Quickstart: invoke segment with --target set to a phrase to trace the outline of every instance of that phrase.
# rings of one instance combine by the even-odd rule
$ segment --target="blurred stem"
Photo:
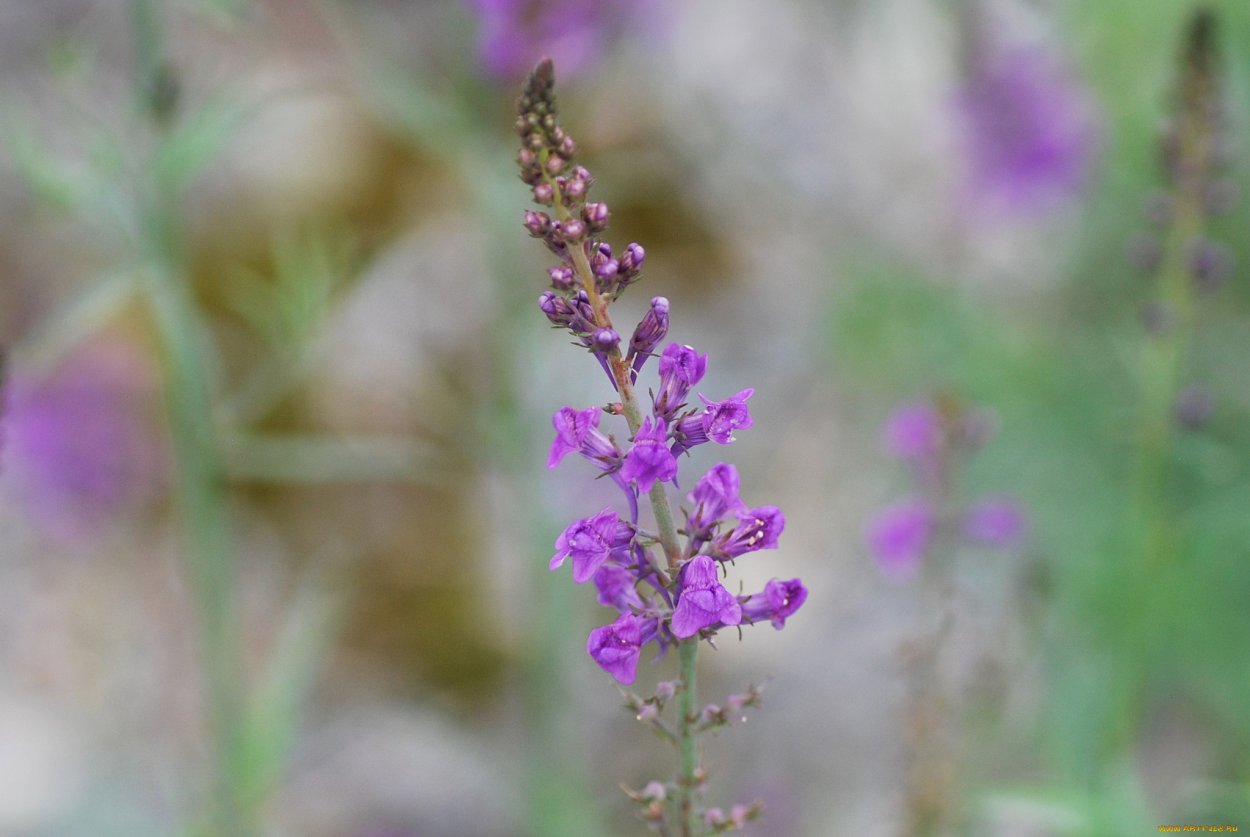
[[[1187,255],[1191,243],[1196,241],[1202,227],[1200,209],[1192,198],[1182,192],[1178,197],[1176,222],[1167,238],[1160,282],[1159,302],[1168,321],[1160,334],[1147,335],[1143,353],[1144,372],[1139,461],[1136,481],[1138,511],[1144,535],[1145,572],[1152,577],[1173,560],[1176,549],[1175,536],[1166,504],[1167,465],[1174,439],[1176,402],[1182,385],[1184,364],[1192,337],[1194,314],[1193,290]]]
[[[179,232],[177,186],[167,178],[175,174],[160,166],[140,199],[140,223],[146,255],[156,268],[148,275],[145,290],[163,352],[165,396],[174,458],[179,507],[186,544],[186,570],[197,606],[216,762],[209,816],[213,833],[246,836],[255,833],[248,809],[242,769],[244,716],[238,624],[233,586],[232,547],[224,468],[214,427],[210,389],[203,361],[206,336],[184,271]],[[142,112],[151,113],[156,131],[164,127],[149,106],[150,83],[164,55],[157,0],[130,0],[138,79],[136,92]]]
[[[1164,589],[1160,577],[1177,559],[1180,541],[1168,499],[1169,463],[1174,442],[1177,404],[1195,324],[1194,249],[1200,243],[1205,221],[1204,193],[1211,177],[1218,107],[1210,17],[1194,16],[1185,40],[1178,85],[1174,153],[1163,155],[1172,181],[1172,223],[1163,244],[1158,287],[1159,321],[1154,334],[1147,334],[1143,352],[1143,389],[1136,491],[1138,526],[1142,539],[1142,566],[1133,569],[1131,576],[1138,579],[1141,628],[1131,636],[1151,636],[1154,624],[1170,604],[1159,598]],[[1132,738],[1138,707],[1132,705],[1119,712],[1109,732],[1114,751],[1124,751]]]
[[[954,624],[956,605],[954,584],[949,570],[956,546],[951,538],[937,537],[923,562],[928,570],[919,591],[922,612],[936,611],[940,614],[937,627],[926,627],[905,652],[909,686],[907,714],[905,726],[909,759],[905,801],[906,833],[914,837],[927,837],[940,833],[950,817],[950,812],[958,803],[956,780],[958,765],[952,743],[957,734],[953,729],[957,721],[950,698],[942,680],[941,660]]]

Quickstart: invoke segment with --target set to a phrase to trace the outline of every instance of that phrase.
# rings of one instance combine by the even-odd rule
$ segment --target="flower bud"
[[[669,301],[664,296],[656,296],[651,301],[651,307],[638,324],[631,339],[630,350],[630,355],[650,355],[667,334],[669,327]]]
[[[587,189],[587,182],[578,178],[561,179],[560,186],[561,194],[569,203],[575,203],[581,200],[585,196]]]
[[[1201,385],[1191,385],[1184,388],[1178,395],[1175,405],[1174,414],[1179,425],[1184,429],[1190,431],[1201,430],[1209,421],[1214,412],[1215,404],[1215,399],[1210,389]]]
[[[602,328],[595,331],[592,337],[594,351],[607,354],[617,347],[620,341],[620,337],[616,330],[611,328]]]
[[[1212,291],[1222,286],[1232,273],[1234,265],[1234,259],[1231,252],[1222,245],[1211,241],[1201,240],[1191,244],[1189,251],[1189,269],[1195,283],[1201,290]]]
[[[565,291],[571,290],[575,286],[574,274],[571,268],[565,265],[559,265],[548,268],[548,273],[553,287],[558,290]]]
[[[577,314],[576,310],[564,299],[551,291],[545,291],[539,298],[539,307],[547,317],[554,325],[568,328]]]
[[[582,217],[585,222],[592,233],[602,232],[607,228],[610,214],[609,209],[606,203],[598,202],[586,204],[582,211]]]
[[[622,283],[631,281],[640,274],[645,255],[644,249],[636,243],[630,243],[619,260],[621,279]]]
[[[551,217],[545,212],[530,210],[525,210],[523,225],[532,237],[540,238],[547,234],[551,227],[552,221]]]
[[[586,225],[580,219],[574,218],[563,223],[559,235],[560,240],[568,244],[574,244],[584,240],[586,233]]]

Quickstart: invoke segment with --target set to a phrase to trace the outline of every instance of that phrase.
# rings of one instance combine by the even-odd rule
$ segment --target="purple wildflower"
[[[654,399],[654,415],[668,420],[684,406],[689,392],[705,376],[707,365],[707,354],[699,355],[692,347],[671,342],[665,349],[659,362],[660,387]]]
[[[996,213],[1028,215],[1049,209],[1079,192],[1088,181],[1096,143],[1096,128],[1084,90],[1066,73],[1054,51],[1041,44],[988,42],[974,45],[969,76],[958,99],[968,173],[967,185],[971,199],[980,208]]]
[[[565,74],[577,74],[590,69],[601,61],[606,51],[627,34],[634,35],[641,30],[648,36],[659,36],[666,27],[668,7],[653,0],[469,0],[468,6],[476,13],[478,21],[478,58],[484,70],[496,79],[510,81],[527,73],[541,56],[550,56]]]
[[[915,574],[930,544],[936,529],[936,515],[933,509],[927,502],[920,500],[908,500],[883,508],[869,523],[866,534],[867,543],[877,560],[878,565],[885,573],[900,579],[908,578]]]
[[[1024,514],[1017,503],[1005,498],[991,498],[975,503],[966,511],[963,523],[965,535],[971,540],[991,546],[1003,548],[1009,548],[1018,544],[1023,538],[1027,524]]]
[[[927,401],[904,404],[892,413],[885,426],[885,442],[891,455],[902,460],[918,460],[935,458],[939,453],[943,443],[942,417],[936,407]]]
[[[637,326],[631,339],[628,359],[631,363],[635,380],[646,360],[667,334],[669,327],[669,301],[666,297],[659,296],[652,298],[649,309]]]
[[[685,545],[679,544],[661,482],[677,482],[679,452],[705,442],[731,443],[736,430],[753,425],[747,402],[754,392],[748,388],[721,402],[699,395],[704,407],[689,407],[688,398],[706,373],[708,358],[688,346],[671,342],[660,354],[651,414],[640,417],[633,381],[669,331],[670,305],[665,297],[655,297],[625,346],[608,309],[639,275],[646,253],[632,242],[616,258],[609,243],[601,239],[612,217],[607,205],[589,200],[593,177],[577,161],[577,145],[558,123],[552,62],[544,59],[533,69],[518,104],[514,127],[522,142],[516,160],[536,202],[551,211],[531,210],[523,218],[526,230],[545,244],[561,263],[547,271],[551,288],[539,298],[539,307],[552,325],[569,330],[581,346],[590,350],[620,395],[620,402],[601,409],[562,408],[551,419],[556,432],[547,463],[552,469],[573,451],[588,459],[622,489],[631,513],[624,519],[609,509],[574,522],[558,537],[550,566],[555,569],[571,556],[575,582],[594,581],[600,603],[621,612],[616,621],[591,631],[586,649],[595,662],[624,684],[634,682],[642,645],[655,641],[662,655],[675,640],[692,640],[683,646],[693,652],[696,640],[742,621],[744,604],[751,608],[751,621],[767,619],[780,628],[805,600],[807,591],[798,580],[770,582],[763,592],[740,600],[719,582],[720,563],[750,551],[776,547],[786,517],[772,505],[748,510],[739,497],[739,475],[732,465],[718,464],[700,479],[689,497],[694,509],[686,511]],[[633,435],[625,452],[598,428],[602,414],[625,418]],[[661,683],[654,701],[642,701],[639,719],[653,724],[676,688]],[[656,533],[638,529],[640,492],[653,492]],[[739,824],[755,816],[749,806],[735,806],[728,821]],[[664,566],[649,552],[653,544],[663,547]],[[520,4],[495,0],[495,7],[515,9]],[[683,668],[693,659],[682,652]],[[647,821],[662,822],[662,812]]]
[[[598,430],[601,410],[592,407],[581,411],[565,406],[552,416],[552,424],[556,431],[546,467],[553,469],[570,453],[576,451],[603,470],[608,471],[615,469],[620,464],[621,454],[611,439]]]
[[[607,607],[612,607],[623,613],[633,608],[642,609],[644,605],[635,587],[636,575],[625,567],[611,563],[606,563],[595,572],[593,579],[598,592],[598,602]]]
[[[776,506],[762,506],[757,508],[737,511],[735,515],[741,522],[734,530],[727,535],[717,539],[714,545],[718,558],[727,559],[733,558],[745,553],[765,549],[777,548],[779,537],[785,526],[785,516]]]
[[[650,417],[646,417],[634,439],[633,445],[627,454],[620,472],[623,479],[629,482],[636,482],[641,493],[649,491],[656,481],[663,482],[672,480],[677,474],[678,466],[675,458],[667,446],[667,427],[663,419],[657,419],[653,426]]]
[[[693,490],[686,498],[695,506],[688,516],[687,527],[692,537],[706,537],[716,526],[725,514],[742,508],[743,504],[739,497],[739,474],[732,464],[721,463],[716,465],[698,480]]]
[[[786,619],[797,611],[807,599],[807,590],[798,578],[785,581],[771,580],[767,583],[763,592],[752,595],[742,603],[742,613],[744,618],[751,623],[767,620],[771,621],[775,629],[779,630],[784,627]]]
[[[706,412],[689,414],[677,420],[673,427],[671,452],[676,456],[686,452],[693,448],[708,442],[709,438],[707,430]]]
[[[9,389],[4,428],[7,470],[21,487],[31,517],[48,533],[67,542],[94,536],[125,510],[155,497],[161,477],[160,455],[143,402],[154,376],[145,359],[123,344],[104,344],[73,357],[48,379],[34,380],[15,370]]]
[[[563,531],[555,542],[556,553],[549,563],[549,569],[555,570],[562,566],[566,557],[573,557],[573,580],[579,584],[589,580],[608,559],[613,548],[619,519],[615,512],[609,507],[593,517],[576,520]]]
[[[680,577],[681,593],[671,619],[671,628],[674,636],[683,639],[694,635],[702,629],[716,624],[735,625],[741,623],[742,609],[736,598],[719,583],[717,564],[706,555],[698,555],[683,566]]]
[[[708,437],[719,444],[726,445],[734,442],[734,430],[750,428],[753,424],[746,402],[754,393],[754,389],[748,388],[723,401],[717,402],[711,401],[700,394],[700,398],[706,406],[703,421]]]
[[[619,682],[628,685],[635,680],[642,642],[642,621],[630,611],[621,615],[613,624],[593,629],[588,637],[587,652],[599,665]]]

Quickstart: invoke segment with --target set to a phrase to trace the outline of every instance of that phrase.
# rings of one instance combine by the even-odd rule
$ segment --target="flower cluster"
[[[883,508],[867,525],[866,542],[882,571],[896,578],[913,577],[940,536],[961,542],[1000,548],[1012,548],[1022,541],[1027,525],[1023,512],[1013,500],[998,496],[982,498],[969,503],[962,502],[954,490],[954,469],[983,446],[994,432],[992,419],[984,412],[968,408],[950,398],[904,404],[894,412],[885,425],[885,441],[890,454],[910,466],[917,494]]]
[[[610,507],[571,523],[557,538],[550,566],[554,571],[570,560],[575,583],[594,582],[600,603],[619,612],[615,621],[591,631],[586,648],[592,659],[622,683],[633,683],[643,647],[654,642],[661,653],[680,640],[710,636],[722,627],[767,622],[778,628],[802,605],[808,592],[798,579],[770,581],[762,592],[737,596],[721,582],[726,565],[744,554],[777,547],[786,517],[776,506],[750,506],[740,497],[739,474],[732,464],[717,464],[697,480],[685,498],[683,543],[666,543],[660,531],[649,531],[639,519],[639,497],[676,485],[681,455],[702,444],[729,445],[737,432],[753,426],[748,404],[751,388],[717,401],[695,391],[707,370],[708,356],[675,341],[660,349],[669,331],[669,301],[656,296],[626,343],[612,326],[608,306],[639,278],[646,254],[639,244],[630,244],[617,254],[601,237],[611,217],[607,205],[587,199],[594,178],[575,161],[576,143],[557,125],[551,61],[542,61],[534,71],[519,102],[516,129],[523,142],[517,158],[523,179],[542,209],[526,211],[523,226],[560,260],[548,272],[551,287],[539,297],[539,307],[553,325],[566,330],[595,358],[622,400],[604,407],[562,408],[552,418],[555,434],[547,464],[552,469],[575,452],[619,487],[629,512],[623,517]],[[635,402],[632,389],[650,357],[657,357],[658,379],[645,416]],[[629,434],[622,440],[599,426],[604,415],[627,419]]]

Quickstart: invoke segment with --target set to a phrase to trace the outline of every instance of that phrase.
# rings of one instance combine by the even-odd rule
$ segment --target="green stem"
[[[225,471],[213,418],[211,391],[203,360],[207,339],[185,272],[180,237],[177,187],[156,166],[156,176],[143,186],[138,211],[144,255],[153,266],[144,287],[164,359],[164,388],[173,456],[179,513],[186,542],[185,557],[188,581],[197,608],[208,706],[216,760],[207,820],[213,833],[246,836],[256,832],[249,807],[244,768],[246,708],[242,688],[242,665],[234,587],[233,552]],[[139,105],[152,116],[154,130],[162,131],[161,114],[150,108],[151,82],[164,57],[159,0],[130,0]]]
[[[235,614],[229,523],[223,469],[211,420],[210,402],[195,341],[188,338],[196,333],[188,292],[177,275],[162,270],[148,286],[148,297],[165,357],[165,388],[171,440],[174,455],[179,506],[186,543],[186,566],[190,585],[197,607],[212,729],[216,747],[217,766],[209,818],[218,833],[246,835],[253,832],[246,825],[244,789],[238,786],[243,708],[239,687],[240,678],[239,639]]]
[[[697,686],[696,677],[698,640],[696,636],[678,642],[680,683],[678,736],[679,764],[676,802],[680,815],[682,837],[692,837],[700,831],[693,799],[700,781],[697,739],[694,723],[697,719]],[[668,573],[673,574],[678,571],[681,560],[681,553],[674,519],[664,483],[656,481],[648,494],[657,529],[657,537],[665,556]],[[642,422],[642,415],[632,383],[630,366],[621,355],[619,346],[613,348],[608,359],[621,400],[621,410],[633,434],[637,434]],[[583,248],[579,245],[568,247],[570,258],[581,285],[586,290],[599,328],[612,328],[607,301],[597,291],[595,277]],[[554,209],[560,222],[566,222],[573,217],[562,201],[559,189],[552,178],[547,177],[555,195]],[[543,161],[545,170],[546,152]]]
[[[697,737],[693,727],[698,718],[697,683],[698,636],[678,642],[679,674],[681,681],[678,709],[678,744],[680,756],[680,768],[678,782],[679,795],[678,804],[682,837],[692,837],[699,832],[698,816],[694,803],[700,780],[699,755]]]

